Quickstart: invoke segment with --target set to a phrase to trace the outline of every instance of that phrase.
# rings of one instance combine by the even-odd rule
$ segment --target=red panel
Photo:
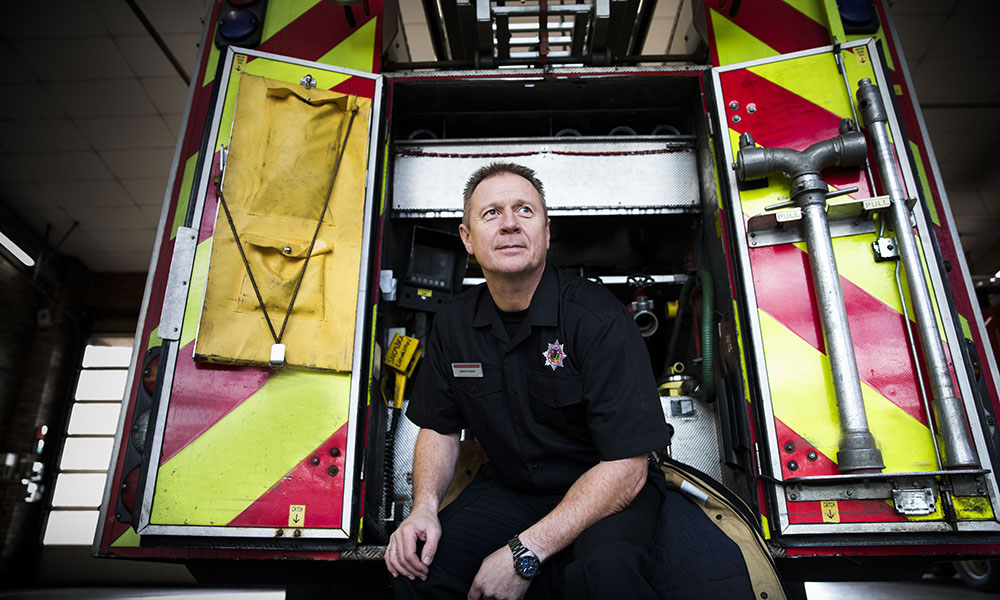
[[[904,317],[899,313],[845,278],[840,279],[860,376],[863,381],[926,426],[928,422],[916,384],[917,376],[907,347]],[[752,249],[750,257],[758,303],[761,308],[818,350],[825,351],[813,286],[809,275],[807,254],[791,244]]]
[[[835,475],[839,475],[837,464],[823,453],[815,448],[813,444],[794,431],[779,419],[774,419],[777,438],[777,449],[779,453],[783,479],[798,477]],[[809,460],[808,455],[810,451],[815,451],[817,456],[815,460]],[[795,462],[798,468],[793,471],[788,466],[791,461]],[[789,452],[787,448],[789,443],[795,448]]]
[[[739,103],[740,122],[733,122],[734,112],[727,109],[726,116],[729,128],[741,134],[748,132],[753,136],[758,145],[770,148],[786,148],[802,151],[814,143],[838,136],[841,117],[814,103],[746,69],[724,72],[720,76],[725,106],[734,101]],[[826,169],[822,175],[827,183],[839,189],[857,186],[860,191],[851,195],[857,197],[868,197],[872,195],[864,171],[860,168],[839,169],[835,167]],[[755,104],[756,112],[750,115],[742,108],[751,103]],[[775,174],[772,178],[782,176]]]
[[[352,34],[369,21],[382,13],[382,2],[378,0],[364,3],[370,7],[367,16],[361,5],[347,8],[353,12],[357,27],[351,28],[347,21],[344,7],[325,0],[321,0],[291,23],[272,36],[258,47],[258,51],[290,56],[312,61],[316,61]],[[372,52],[377,63],[373,65],[377,73],[380,41],[376,35],[375,46]]]
[[[908,520],[897,512],[884,500],[843,500],[838,502],[840,523],[870,523],[903,522]],[[788,502],[789,520],[790,524],[823,524],[821,501],[807,501],[805,502]]]
[[[272,369],[260,367],[239,367],[200,362],[196,364],[192,358],[193,342],[180,349],[178,354],[162,446],[160,464],[165,463],[188,444],[210,428],[224,416],[263,386],[273,373]]]
[[[714,9],[756,38],[781,54],[784,54],[831,44],[831,38],[826,28],[794,8],[783,0],[750,0],[739,3],[732,0],[706,0],[706,10]],[[713,57],[718,65],[713,43]],[[735,13],[731,15],[732,8],[738,8]]]
[[[343,526],[342,503],[344,488],[346,439],[348,427],[346,423],[327,440],[306,457],[291,471],[231,522],[227,526],[264,527],[284,528],[289,526],[289,505],[306,505],[305,522],[300,526],[311,528],[337,528]],[[338,474],[331,476],[327,470],[335,466]],[[338,457],[331,456],[331,448],[337,448]]]

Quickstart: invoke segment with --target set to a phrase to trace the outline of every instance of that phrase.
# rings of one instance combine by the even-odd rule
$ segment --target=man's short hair
[[[508,173],[519,176],[530,182],[540,196],[543,213],[543,217],[547,218],[547,209],[543,184],[538,178],[534,170],[519,164],[507,162],[495,162],[479,168],[469,178],[464,189],[463,216],[462,222],[467,228],[469,224],[469,208],[472,196],[477,186],[484,180],[497,175]]]

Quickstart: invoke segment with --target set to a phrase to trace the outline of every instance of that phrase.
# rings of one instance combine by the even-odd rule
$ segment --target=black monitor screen
[[[454,261],[454,251],[420,244],[414,244],[409,276],[416,279],[425,284],[450,290]]]

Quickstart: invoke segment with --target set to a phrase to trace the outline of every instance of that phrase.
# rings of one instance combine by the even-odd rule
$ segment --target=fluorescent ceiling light
[[[31,267],[35,266],[35,261],[23,250],[0,231],[0,244],[11,253],[26,266]]]

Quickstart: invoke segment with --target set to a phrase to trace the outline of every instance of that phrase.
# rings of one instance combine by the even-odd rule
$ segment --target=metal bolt
[[[303,534],[302,533],[300,529],[295,529],[293,533],[293,536],[295,537],[299,537]]]
[[[793,492],[794,493],[790,493],[789,496],[790,500],[797,500],[798,496],[798,494]]]
[[[734,115],[732,118],[733,123],[737,123],[741,122],[742,119],[741,119],[740,115]]]
[[[284,533],[283,529],[280,528],[276,530],[275,536],[277,537],[281,537],[285,534]]]
[[[739,107],[739,103],[736,101],[731,101],[729,104],[729,108],[732,110],[737,110]]]
[[[320,464],[320,460],[319,457],[315,455],[311,457],[309,461],[310,465],[314,466],[318,466]]]
[[[789,453],[790,453],[794,452],[796,448],[794,443],[792,442],[787,442],[784,446],[785,451]]]
[[[853,496],[853,490],[848,489],[847,491],[846,489],[846,495],[849,497]]]
[[[337,466],[335,465],[331,465],[327,470],[327,471],[330,476],[335,476],[338,474],[339,470]]]
[[[797,470],[799,466],[797,462],[795,461],[789,461],[787,464],[787,468],[791,471],[795,471]]]
[[[283,253],[287,255],[291,254],[292,250],[292,248],[291,247],[286,245],[283,249]]]
[[[751,114],[755,113],[757,109],[756,110],[756,105],[753,103],[751,103],[747,105],[747,112]]]
[[[335,446],[330,448],[329,453],[331,457],[335,457],[335,458],[340,456],[340,449]]]
[[[808,460],[813,461],[815,461],[818,457],[818,453],[814,450],[809,450],[806,455]]]

